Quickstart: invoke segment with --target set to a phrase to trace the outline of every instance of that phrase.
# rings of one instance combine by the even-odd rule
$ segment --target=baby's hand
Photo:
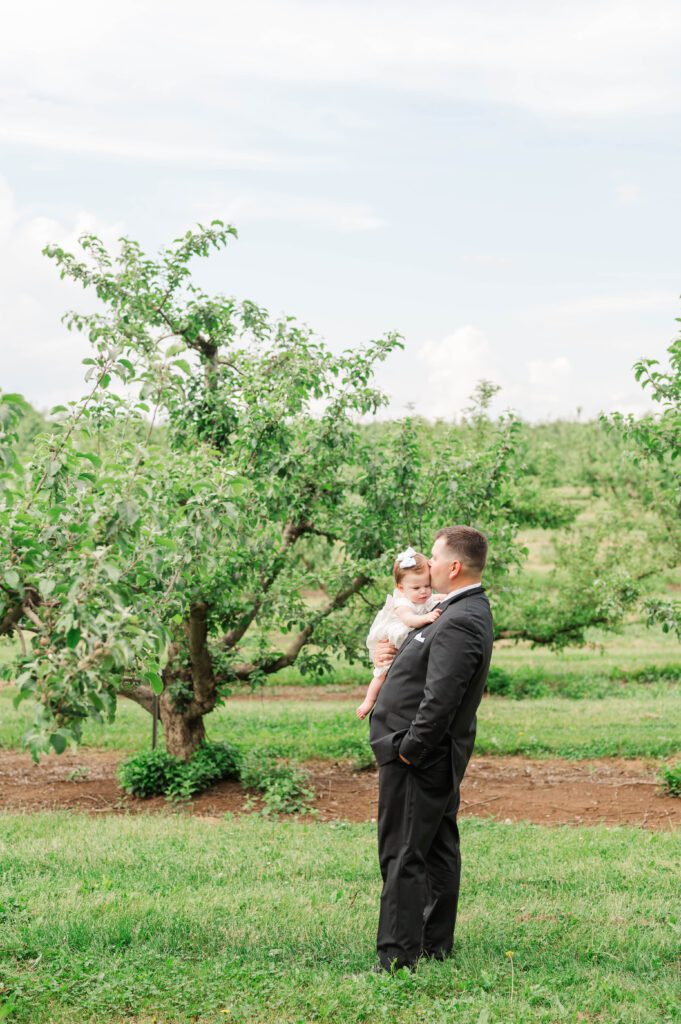
[[[424,616],[426,622],[431,623],[435,622],[439,618],[442,613],[440,609],[436,609],[429,613]]]

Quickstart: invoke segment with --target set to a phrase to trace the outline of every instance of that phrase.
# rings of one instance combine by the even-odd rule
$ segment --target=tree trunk
[[[165,699],[163,695],[159,702],[159,711],[164,733],[165,745],[168,753],[184,761],[188,760],[205,739],[205,728],[202,714],[198,713],[194,707],[183,709],[178,709],[172,701]]]
[[[176,677],[177,666],[173,664],[179,653],[174,645],[169,653],[169,660],[163,672],[163,678],[166,689],[159,698],[159,713],[163,729],[166,749],[168,753],[184,761],[188,760],[206,738],[204,716],[212,711],[216,705],[217,692],[211,657],[207,644],[207,605],[203,602],[194,602],[191,607],[189,617],[185,625],[191,673],[191,699],[174,700],[168,691]],[[183,675],[182,680],[185,686],[189,685],[189,680]]]

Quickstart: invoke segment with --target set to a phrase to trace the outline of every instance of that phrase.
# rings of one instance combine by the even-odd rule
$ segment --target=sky
[[[663,359],[681,314],[681,5],[675,0],[560,2],[403,2],[399,0],[279,0],[97,3],[65,0],[60,4],[25,1],[4,12],[0,52],[0,388],[20,392],[41,410],[80,395],[87,340],[69,335],[59,321],[66,308],[88,309],[87,295],[59,277],[40,249],[51,242],[73,248],[81,231],[96,231],[108,242],[130,235],[153,252],[199,221],[220,218],[236,225],[240,238],[196,271],[202,284],[220,293],[249,299],[305,321],[337,351],[397,329],[406,343],[380,370],[379,381],[391,398],[388,414],[456,418],[483,377],[501,386],[493,410],[511,409],[531,421],[651,408],[631,369],[640,356]]]

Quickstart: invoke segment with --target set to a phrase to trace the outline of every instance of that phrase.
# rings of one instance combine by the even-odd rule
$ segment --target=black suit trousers
[[[459,804],[458,783],[453,780],[451,754],[448,748],[435,762],[418,769],[398,759],[381,766],[379,772],[378,844],[380,866],[383,880],[377,940],[377,949],[380,962],[387,970],[411,965],[422,955],[444,958],[452,949],[460,879],[460,861],[459,838],[456,816]]]

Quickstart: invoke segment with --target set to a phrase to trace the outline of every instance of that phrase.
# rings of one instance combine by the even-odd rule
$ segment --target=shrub
[[[164,794],[172,799],[187,799],[196,793],[200,792],[221,779],[238,776],[238,760],[234,749],[225,743],[206,743],[202,744],[188,762],[184,762],[168,754],[165,750],[145,751],[130,757],[121,764],[118,771],[119,784],[129,794],[144,798]]]
[[[261,750],[247,752],[242,761],[240,775],[243,787],[258,790],[262,795],[265,813],[300,813],[309,812],[314,793],[309,784],[309,775],[299,765],[281,760],[274,752]]]
[[[225,743],[210,743],[204,742],[188,762],[180,762],[181,769],[171,780],[166,792],[171,799],[188,799],[195,794],[204,790],[221,779],[239,777],[238,760],[236,753],[232,747]]]
[[[299,765],[281,760],[276,751],[265,749],[251,751],[241,758],[230,744],[204,742],[188,762],[184,762],[170,755],[164,750],[146,751],[132,756],[119,765],[118,776],[121,787],[131,795],[145,798],[162,794],[172,800],[187,800],[223,778],[240,778],[244,787],[254,789],[262,794],[265,813],[298,813],[309,811],[314,792],[309,785],[308,775]]]
[[[505,670],[491,665],[489,670],[486,687],[488,693],[498,695],[507,696],[512,689],[513,681],[512,676]]]
[[[487,681],[487,691],[491,694],[509,697],[515,699],[546,697],[551,691],[541,671],[526,670],[521,673],[513,674],[499,667],[491,666]]]
[[[681,760],[674,765],[670,765],[666,766],[659,772],[658,776],[666,793],[675,797],[681,797]]]
[[[158,749],[150,751],[144,751],[128,758],[118,767],[118,780],[121,787],[127,792],[132,795],[145,798],[164,794],[174,777],[179,763],[164,750]]]
[[[614,668],[611,674],[613,678],[618,678],[634,683],[649,684],[659,682],[668,682],[675,683],[681,681],[681,665],[669,665],[659,666],[653,665],[629,672],[625,674]]]

